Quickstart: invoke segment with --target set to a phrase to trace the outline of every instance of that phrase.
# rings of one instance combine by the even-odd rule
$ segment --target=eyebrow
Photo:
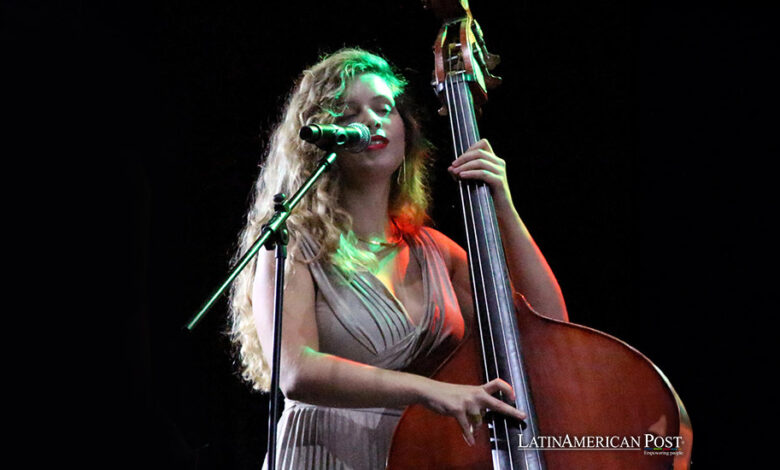
[[[395,106],[395,101],[390,98],[384,95],[376,95],[369,100],[370,101],[372,102],[377,101],[383,101],[393,106]],[[358,103],[357,101],[353,100],[349,100],[344,103],[348,106],[352,106]]]

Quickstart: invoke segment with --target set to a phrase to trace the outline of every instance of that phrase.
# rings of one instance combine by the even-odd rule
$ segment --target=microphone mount
[[[327,151],[332,151],[340,147],[351,152],[360,152],[366,149],[371,143],[371,133],[367,126],[361,123],[353,123],[347,126],[341,126],[334,124],[312,124],[302,127],[299,133],[299,138],[316,145],[320,148]]]

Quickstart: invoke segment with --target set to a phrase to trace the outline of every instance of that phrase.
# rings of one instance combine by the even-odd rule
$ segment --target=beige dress
[[[336,270],[318,263],[309,264],[316,288],[316,314],[320,351],[378,367],[431,376],[464,338],[464,322],[441,251],[428,229],[424,227],[417,235],[405,237],[410,251],[421,267],[424,295],[429,302],[419,324],[415,326],[399,300],[371,273],[360,273],[349,282]],[[284,411],[277,425],[277,469],[333,470],[338,469],[372,470],[384,469],[393,432],[403,409],[377,408],[359,409],[316,406],[287,399]],[[313,243],[305,241],[302,245],[303,254],[309,258],[315,253]],[[268,469],[266,460],[262,469]]]

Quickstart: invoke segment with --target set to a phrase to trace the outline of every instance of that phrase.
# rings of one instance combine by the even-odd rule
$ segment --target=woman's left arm
[[[537,312],[545,316],[561,320],[568,321],[568,316],[561,290],[555,277],[545,258],[534,241],[514,206],[508,185],[505,161],[497,156],[486,139],[482,139],[473,145],[462,155],[453,162],[448,171],[457,178],[483,181],[489,185],[493,196],[494,204],[507,260],[508,267],[514,288],[524,295],[526,299]]]

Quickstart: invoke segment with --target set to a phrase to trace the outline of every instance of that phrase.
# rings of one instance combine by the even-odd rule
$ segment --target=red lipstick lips
[[[389,141],[388,139],[380,135],[375,135],[371,137],[371,143],[367,148],[366,146],[366,150],[375,150],[380,149],[386,147]]]

